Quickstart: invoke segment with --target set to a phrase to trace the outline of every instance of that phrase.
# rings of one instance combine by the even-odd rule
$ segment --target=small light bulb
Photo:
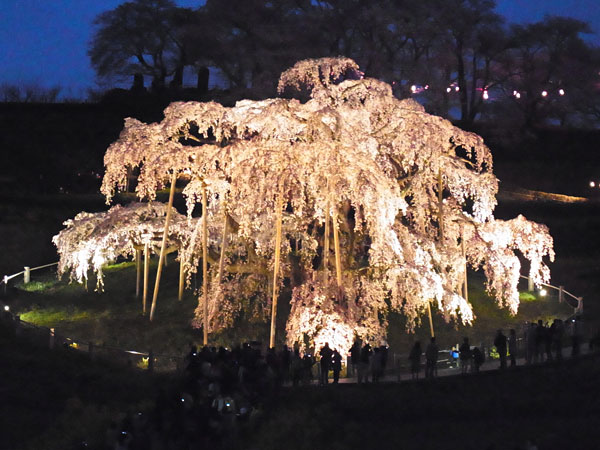
[[[546,97],[548,94],[548,92],[544,90],[545,91],[542,91],[541,95],[543,96],[541,97]]]
[[[595,183],[594,181],[590,181],[589,184],[589,186],[593,188],[595,187]]]
[[[483,93],[483,99],[485,100],[489,99],[489,95],[487,90],[484,90]]]
[[[449,86],[446,90],[447,93],[450,93],[451,92],[451,88]]]
[[[413,94],[416,93],[417,89],[416,85],[412,85],[411,87],[411,91]]]
[[[8,305],[5,305],[4,308],[4,310],[8,312],[10,309]]]
[[[559,95],[562,96],[566,95],[565,94],[565,91],[562,89],[559,90]]]
[[[547,293],[546,289],[542,288],[540,291],[540,296],[544,297],[548,294]]]

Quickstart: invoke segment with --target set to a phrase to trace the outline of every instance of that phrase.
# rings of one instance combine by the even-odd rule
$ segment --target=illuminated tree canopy
[[[149,250],[155,253],[156,235],[164,230],[166,206],[158,202],[151,203],[137,203],[124,206],[116,205],[105,212],[91,213],[83,212],[64,222],[66,228],[53,238],[53,242],[57,248],[60,258],[58,268],[59,276],[68,272],[71,280],[87,283],[89,269],[96,273],[98,291],[103,289],[103,276],[102,267],[106,264],[115,262],[118,257],[130,257],[136,254],[136,248],[149,244]],[[175,212],[168,239],[169,245],[177,247],[188,246],[190,224],[186,217]]]
[[[517,284],[521,266],[519,254],[530,261],[530,274],[537,283],[549,281],[549,271],[542,258],[554,258],[552,240],[546,227],[520,217],[505,222],[493,219],[498,182],[493,173],[491,153],[478,135],[463,131],[446,120],[426,113],[416,101],[395,99],[389,84],[363,77],[354,61],[342,57],[302,61],[281,75],[279,86],[280,93],[299,92],[306,100],[279,98],[256,101],[244,100],[229,108],[216,103],[174,103],[165,109],[162,122],[148,124],[129,118],[118,140],[107,149],[102,191],[110,202],[116,190],[125,188],[128,170],[139,169],[137,196],[152,201],[175,173],[182,184],[190,221],[204,189],[209,195],[206,216],[209,227],[210,299],[211,331],[231,325],[242,309],[241,298],[260,316],[269,306],[269,280],[273,279],[276,221],[282,213],[282,230],[280,278],[289,280],[292,290],[291,311],[287,324],[287,342],[328,343],[345,352],[354,337],[377,341],[385,335],[387,312],[400,310],[413,328],[432,300],[446,320],[473,321],[472,307],[461,292],[467,265],[486,274],[488,289],[499,305],[516,312],[519,304]],[[189,274],[195,271],[201,254],[196,226],[187,226],[190,234],[182,253]],[[202,323],[202,308],[197,309],[196,324]],[[278,199],[282,199],[282,212],[278,211]]]

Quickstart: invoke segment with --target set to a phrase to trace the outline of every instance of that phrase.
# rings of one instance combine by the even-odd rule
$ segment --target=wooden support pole
[[[275,255],[273,279],[272,300],[271,328],[270,333],[270,348],[275,348],[276,321],[278,290],[278,277],[280,258],[280,253],[282,229],[283,192],[282,191],[283,186],[281,184],[280,187],[277,203],[276,236],[275,241]]]
[[[443,214],[443,183],[441,171],[440,169],[438,172],[438,220],[439,226],[438,230],[440,242],[444,239]]]
[[[227,213],[225,210],[221,245],[221,250],[219,262],[218,277],[218,283],[221,283],[223,274],[225,253],[227,244],[228,219]]]
[[[144,246],[144,264],[143,299],[143,314],[147,313],[146,312],[147,296],[149,280],[149,244],[147,241]]]
[[[342,288],[342,279],[341,260],[341,256],[339,240],[338,224],[337,221],[338,214],[334,212],[332,219],[334,235],[335,260],[336,266],[336,276],[338,288]]]
[[[141,262],[142,257],[142,253],[141,249],[136,248],[136,298],[139,298],[140,294],[141,272],[142,260]]]
[[[438,236],[441,244],[444,238],[443,215],[443,182],[441,168],[438,172],[437,183],[438,181]],[[429,320],[431,337],[435,337],[434,330],[431,309],[430,300],[427,303],[428,316]]]
[[[323,269],[324,285],[328,286],[328,265],[330,245],[329,239],[330,237],[330,203],[329,197],[326,204],[325,219],[325,225],[323,253]]]
[[[185,275],[185,261],[183,260],[183,256],[180,248],[179,252],[180,262],[179,284],[178,296],[178,300],[181,301],[183,296],[184,289]]]
[[[432,317],[431,309],[430,304],[432,302],[428,301],[427,304],[428,314],[429,318],[430,330],[431,337],[435,337],[433,324]]]
[[[174,169],[171,181],[171,186],[166,217],[162,240],[159,260],[158,265],[152,304],[150,314],[150,321],[154,320],[153,319],[156,306],[159,289],[162,267],[164,262],[166,245],[168,234],[168,230],[171,214],[177,176],[177,173]]]
[[[204,319],[203,330],[203,344],[204,346],[208,345],[208,269],[207,260],[208,256],[207,245],[208,241],[207,224],[207,217],[208,213],[207,208],[207,197],[206,186],[203,182],[202,197],[202,218],[203,236],[202,240],[203,266],[203,315]]]
[[[465,261],[464,271],[463,290],[463,296],[466,301],[468,301],[468,280],[467,267],[468,269],[467,263],[466,252],[465,248],[464,235],[462,229],[461,230],[461,244],[463,257]]]

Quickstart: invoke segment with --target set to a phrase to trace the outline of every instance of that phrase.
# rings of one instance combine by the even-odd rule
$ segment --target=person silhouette
[[[516,333],[515,329],[511,329],[510,332],[508,342],[508,347],[510,359],[510,366],[514,368],[517,364],[516,359],[517,361],[517,342]]]
[[[409,355],[409,359],[411,367],[411,373],[412,379],[419,379],[419,374],[421,362],[421,356],[422,352],[420,342],[416,341],[413,346],[411,350]]]
[[[507,337],[503,334],[501,329],[499,329],[494,340],[494,345],[499,355],[500,361],[500,369],[505,369],[507,366],[506,362],[507,350]]]
[[[321,368],[320,377],[320,384],[324,385],[328,385],[328,373],[331,367],[332,357],[332,351],[328,343],[324,343],[326,344],[321,348],[319,353],[320,357],[320,370]]]
[[[333,382],[334,384],[338,384],[339,380],[339,375],[341,371],[342,365],[342,357],[340,353],[339,353],[337,349],[334,349],[332,353],[331,364],[331,368],[333,372]]]
[[[426,361],[426,365],[425,378],[432,378],[437,375],[437,362],[439,349],[436,343],[436,337],[431,337],[425,353]]]
[[[463,342],[459,348],[459,356],[461,368],[461,373],[465,375],[468,371],[472,363],[472,354],[470,346],[468,337],[464,337]]]

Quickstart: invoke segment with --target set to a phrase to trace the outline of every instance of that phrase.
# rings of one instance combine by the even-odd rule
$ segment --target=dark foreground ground
[[[598,448],[598,427],[600,423],[600,405],[598,383],[600,364],[598,357],[588,357],[560,364],[473,375],[440,378],[432,381],[407,382],[364,386],[344,385],[284,391],[273,404],[249,439],[250,444],[239,448],[269,449],[524,449],[527,439],[536,441],[539,449],[585,449]]]
[[[345,384],[324,387],[312,386],[274,390],[260,398],[252,417],[208,438],[198,431],[198,440],[190,446],[170,448],[199,448],[259,450],[281,449],[525,449],[526,440],[536,441],[538,449],[598,449],[598,431],[600,424],[600,355],[596,354],[556,363],[462,376],[451,376],[428,380],[363,385]],[[104,449],[106,435],[112,421],[119,421],[127,414],[156,410],[157,394],[161,389],[171,392],[180,382],[180,375],[157,375],[136,369],[111,365],[104,361],[90,361],[87,355],[68,348],[49,350],[25,340],[11,336],[3,330],[0,340],[0,449]],[[207,429],[206,424],[191,422],[183,415],[187,428]]]

